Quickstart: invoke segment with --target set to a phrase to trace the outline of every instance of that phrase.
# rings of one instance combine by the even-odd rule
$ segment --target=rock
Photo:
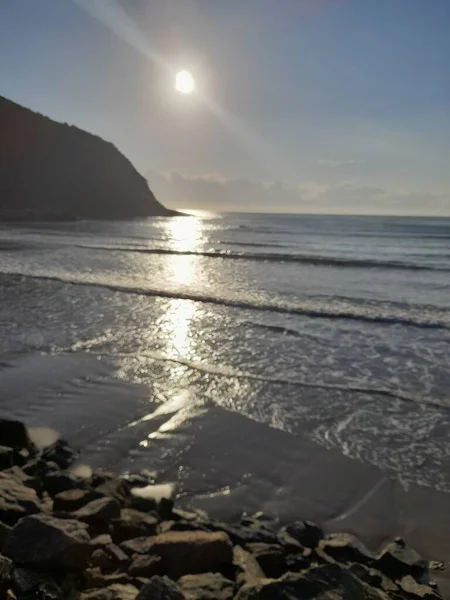
[[[254,544],[248,544],[247,548],[256,560],[264,573],[265,576],[269,578],[279,578],[288,570],[285,555],[281,546],[259,543]]]
[[[0,522],[0,552],[1,552],[6,541],[9,535],[13,528],[1,521]]]
[[[59,600],[61,598],[69,598],[74,595],[74,589],[75,583],[74,579],[70,574],[64,573],[55,573],[53,570],[48,572],[39,570],[20,567],[15,567],[12,573],[12,579],[11,586],[13,590],[18,597],[28,596],[34,596],[39,598]]]
[[[239,586],[246,584],[252,584],[257,580],[265,578],[265,575],[254,556],[239,546],[235,546],[233,549],[233,564],[236,569],[236,581]]]
[[[92,539],[90,543],[92,548],[95,549],[101,548],[109,544],[112,544],[112,539],[110,535],[108,534],[101,534],[96,537]]]
[[[0,438],[2,445],[13,448],[13,450],[19,451],[25,449],[31,453],[35,453],[36,449],[29,436],[27,429],[24,424],[18,421],[5,419],[0,419]]]
[[[22,468],[23,472],[30,476],[41,477],[51,472],[56,472],[60,470],[59,466],[55,463],[51,461],[46,461],[39,457],[40,458],[35,458],[27,462]]]
[[[239,545],[244,546],[250,543],[265,543],[272,544],[277,542],[277,537],[275,532],[263,526],[258,528],[254,527],[243,527],[239,525],[235,526],[215,521],[211,521],[206,525],[210,530],[217,531],[221,531],[227,534],[234,545]]]
[[[331,534],[319,542],[318,549],[338,562],[347,563],[355,562],[364,564],[370,562],[374,559],[374,555],[354,536],[350,534]]]
[[[127,569],[129,565],[130,561],[129,557],[119,547],[114,544],[109,544],[97,549],[92,553],[90,561],[93,566],[98,566],[105,570]]]
[[[36,568],[67,569],[81,569],[87,565],[92,549],[90,545],[90,538],[83,524],[74,520],[63,520],[42,514],[23,517],[13,529],[4,546],[4,554],[10,558],[16,563]]]
[[[58,493],[54,498],[53,511],[66,511],[71,512],[76,511],[92,501],[104,497],[94,490],[71,489]]]
[[[379,555],[374,565],[378,569],[389,576],[394,579],[409,575],[419,578],[425,573],[427,565],[423,558],[414,550],[405,544],[402,539],[398,538],[388,545]]]
[[[13,565],[12,561],[8,558],[0,554],[0,592],[4,583],[9,581],[12,571]]]
[[[80,600],[135,600],[139,590],[134,586],[130,584],[121,584],[115,583],[105,588],[92,590],[80,594]]]
[[[184,597],[179,588],[172,580],[165,576],[161,577],[162,576],[154,575],[149,582],[143,585],[138,594],[136,600],[185,600]]]
[[[116,499],[123,507],[130,499],[130,488],[126,481],[122,479],[110,479],[106,481],[95,487],[96,492],[104,496]]]
[[[292,600],[296,599],[309,600],[388,600],[387,595],[369,586],[350,573],[344,566],[336,565],[324,565],[312,568],[299,574],[287,573],[278,579],[261,579],[241,587],[234,600]]]
[[[51,471],[46,473],[42,477],[43,487],[51,496],[55,496],[65,491],[76,489],[79,485],[78,481],[74,478],[68,473],[63,472],[59,471]]]
[[[362,564],[354,564],[347,567],[350,572],[361,580],[372,586],[381,590],[388,594],[394,594],[399,592],[399,586],[379,571]]]
[[[299,542],[286,532],[284,528],[278,532],[277,537],[277,543],[281,545],[284,549],[285,553],[294,555],[295,554],[303,554],[305,547]]]
[[[61,469],[65,469],[69,468],[79,455],[79,452],[70,447],[68,443],[65,440],[59,439],[48,447],[44,449],[41,455],[41,458],[46,461],[51,461],[57,464]]]
[[[206,574],[186,575],[178,580],[178,584],[186,600],[233,600],[234,592],[234,583],[218,573],[204,573]]]
[[[32,514],[39,513],[43,507],[34,489],[24,484],[29,478],[18,469],[9,469],[4,471],[0,471],[0,521],[8,525],[13,525],[22,517]]]
[[[155,575],[160,575],[162,572],[162,561],[160,557],[155,555],[137,555],[133,560],[128,570],[128,575],[135,577],[148,577],[150,578]]]
[[[120,516],[120,506],[116,499],[103,497],[90,502],[73,513],[74,518],[78,520],[86,523],[92,526],[96,526],[104,524],[108,524],[111,520],[116,519]]]
[[[186,574],[192,574],[213,571],[219,572],[230,567],[232,562],[232,546],[227,534],[220,532],[169,532],[153,537],[130,540],[122,543],[121,548],[130,553],[158,555],[162,558],[162,571],[174,580]]]
[[[134,584],[134,580],[125,573],[120,572],[110,573],[103,573],[99,567],[92,567],[84,570],[83,572],[84,584],[83,589],[106,588],[113,584],[121,584],[123,585]]]
[[[292,555],[288,555],[285,560],[286,560],[286,571],[294,572],[299,572],[304,570],[310,567],[310,562],[307,557],[297,554]]]
[[[174,503],[172,499],[162,497],[158,504],[157,510],[161,520],[168,520],[172,518],[172,511],[174,507]]]
[[[196,521],[174,520],[164,521],[159,523],[157,527],[157,533],[165,533],[169,531],[201,531],[210,532],[211,530],[205,525],[200,522]]]
[[[303,522],[301,521],[296,521],[282,528],[289,536],[304,546],[311,548],[316,547],[324,536],[322,529],[313,523],[308,521]]]
[[[141,495],[140,491],[145,489],[149,486],[145,486],[145,488],[141,488],[137,487],[131,489],[130,494],[130,507],[136,510],[143,512],[151,512],[157,510],[158,506],[157,502],[154,498],[147,495]]]
[[[406,594],[408,598],[417,598],[417,600],[423,599],[430,600],[440,600],[442,597],[431,587],[427,585],[418,583],[411,575],[406,575],[399,581],[399,585],[402,591]]]
[[[154,535],[156,531],[158,520],[154,515],[142,513],[136,510],[127,508],[120,511],[120,518],[114,521],[112,529],[112,535],[115,542],[120,543],[126,540],[138,537]]]
[[[0,470],[8,469],[14,465],[14,449],[10,447],[6,446],[0,446]]]
[[[123,474],[121,478],[125,480],[130,487],[130,488],[137,487],[145,487],[149,485],[154,484],[155,480],[156,473],[145,470],[143,470],[139,473],[127,473]]]

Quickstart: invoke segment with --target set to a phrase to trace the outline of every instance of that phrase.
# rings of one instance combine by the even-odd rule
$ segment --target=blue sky
[[[442,0],[4,0],[0,1],[0,94],[58,120],[72,123],[112,141],[148,179],[157,196],[171,206],[234,210],[252,210],[450,215],[450,1]],[[173,89],[173,71],[187,67],[196,78],[199,92],[187,98],[178,94]]]

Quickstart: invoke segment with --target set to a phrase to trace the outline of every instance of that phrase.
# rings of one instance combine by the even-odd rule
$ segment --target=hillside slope
[[[155,198],[144,179],[133,166],[112,144],[73,126],[59,123],[25,108],[0,96],[0,220],[69,220],[81,218],[104,219],[122,219],[151,216],[168,216],[178,214],[162,206]]]

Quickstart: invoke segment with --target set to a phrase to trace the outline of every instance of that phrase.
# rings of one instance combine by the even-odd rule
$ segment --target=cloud
[[[270,182],[253,181],[246,178],[228,179],[219,173],[211,173],[187,176],[178,172],[162,173],[150,171],[148,175],[149,185],[159,200],[170,207],[184,209],[199,209],[223,211],[331,213],[372,214],[450,215],[450,196],[440,194],[390,191],[377,187],[361,185],[351,181],[345,181],[335,184],[312,181],[305,181],[295,185],[278,181]]]

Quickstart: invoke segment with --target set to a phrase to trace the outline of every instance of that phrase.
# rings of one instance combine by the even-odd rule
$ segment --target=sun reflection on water
[[[202,221],[200,218],[193,216],[187,216],[183,217],[173,217],[168,221],[166,231],[169,237],[168,240],[172,250],[185,251],[194,251],[200,249],[201,244],[205,241],[203,235]]]

